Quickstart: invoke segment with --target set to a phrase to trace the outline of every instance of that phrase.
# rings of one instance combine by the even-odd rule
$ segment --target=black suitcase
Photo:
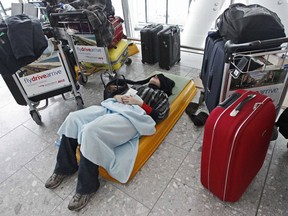
[[[200,75],[204,88],[204,97],[205,103],[210,113],[218,104],[220,97],[222,83],[222,79],[224,68],[225,58],[224,45],[224,41],[220,36],[218,32],[209,32],[205,43],[204,54],[201,71]]]
[[[158,48],[158,42],[157,33],[163,29],[163,25],[159,24],[150,24],[152,25],[145,26],[140,32],[141,42],[142,62],[143,63],[154,64],[157,62],[158,62],[159,55]]]
[[[17,103],[17,104],[25,106],[27,106],[27,103],[19,89],[17,85],[12,76],[13,75],[2,75],[3,79],[5,82],[12,95]]]
[[[180,28],[177,26],[171,26],[165,29],[164,29],[158,33],[159,49],[159,67],[169,70],[172,66],[181,60],[180,55]]]
[[[215,44],[216,43],[222,40],[223,40],[218,31],[211,31],[210,33],[209,31],[205,41],[204,53],[203,57],[201,70],[200,74],[200,78],[202,81],[202,83],[205,90],[207,86],[208,72],[208,60],[211,59],[211,53]]]

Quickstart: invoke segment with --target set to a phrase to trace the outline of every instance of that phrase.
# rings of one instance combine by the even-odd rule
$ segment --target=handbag
[[[104,86],[104,94],[103,92],[104,100],[105,100],[109,98],[113,98],[116,95],[120,94],[124,94],[128,91],[129,87],[127,83],[124,75],[117,75],[114,77],[109,76],[109,80],[106,85],[103,78],[103,74],[101,74],[101,79]]]

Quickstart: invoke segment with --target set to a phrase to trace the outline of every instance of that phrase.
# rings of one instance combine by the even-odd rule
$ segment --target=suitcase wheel
[[[38,125],[42,125],[41,116],[37,110],[32,110],[31,109],[30,114],[32,118],[36,123]]]
[[[84,108],[83,104],[84,106],[83,100],[81,96],[76,96],[75,98],[77,105],[77,109],[79,110]]]
[[[274,125],[271,138],[270,141],[272,141],[277,140],[278,136],[278,130],[276,126]]]
[[[169,70],[170,70],[170,68],[172,67],[168,66],[164,69]]]
[[[79,84],[84,85],[88,82],[88,76],[85,74],[79,73],[78,80]]]
[[[125,62],[125,63],[127,66],[131,65],[132,61],[132,59],[128,58],[127,59]]]

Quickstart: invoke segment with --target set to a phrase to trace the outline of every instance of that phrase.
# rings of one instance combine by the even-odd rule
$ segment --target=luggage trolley
[[[85,84],[88,80],[88,76],[96,72],[103,70],[108,71],[109,76],[115,76],[114,72],[120,68],[124,64],[129,65],[133,62],[128,56],[128,45],[127,41],[123,40],[117,43],[115,48],[109,48],[109,50],[107,45],[101,46],[97,46],[95,31],[92,27],[84,11],[81,10],[77,11],[72,11],[64,13],[54,13],[50,14],[51,20],[52,20],[51,24],[54,29],[60,33],[66,35],[67,41],[73,52],[79,72],[78,75],[78,80],[80,84]]]
[[[43,55],[36,61],[23,67],[15,73],[10,76],[2,76],[17,103],[21,105],[29,106],[29,112],[32,118],[38,125],[42,124],[41,116],[39,111],[45,109],[48,105],[48,98],[61,94],[64,100],[75,99],[79,110],[83,108],[83,101],[75,81],[75,72],[72,70],[71,65],[68,59],[67,50],[60,42],[58,45],[59,52],[55,52],[48,57],[42,59]],[[68,92],[72,92],[73,96],[66,98],[63,94]],[[41,99],[46,101],[45,106],[39,107]]]
[[[288,38],[278,38],[276,39],[272,39],[260,41],[255,41],[239,44],[234,44],[229,41],[225,42],[225,61],[219,102],[222,102],[231,95],[234,90],[241,89],[256,91],[268,96],[272,99],[276,108],[278,114],[280,110],[286,95],[288,84],[287,80],[288,74]]]

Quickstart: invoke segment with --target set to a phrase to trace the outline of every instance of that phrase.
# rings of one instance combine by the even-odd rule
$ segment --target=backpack
[[[226,40],[231,40],[234,44],[243,43],[258,40],[264,40],[285,37],[285,33],[284,26],[281,21],[277,14],[264,7],[257,4],[246,5],[239,3],[235,4],[231,4],[216,20],[216,25],[219,31],[221,36]]]
[[[106,0],[106,6],[104,10],[105,14],[106,12],[107,17],[110,17],[113,16],[111,17],[115,16],[115,10],[112,4],[111,0]]]

